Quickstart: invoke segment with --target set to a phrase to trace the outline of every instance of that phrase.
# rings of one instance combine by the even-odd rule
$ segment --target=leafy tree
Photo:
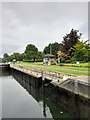
[[[86,48],[88,52],[88,61],[90,61],[90,43],[88,39],[86,42],[85,40],[86,46]]]
[[[4,53],[3,57],[6,58],[8,58],[10,56],[6,53]]]
[[[62,45],[56,42],[55,43],[49,44],[49,45],[45,47],[43,52],[45,53],[43,54],[52,54],[56,56],[57,56],[57,53],[60,49]]]
[[[62,46],[62,50],[61,51],[65,53],[67,56],[68,57],[64,59],[70,59],[72,56],[72,52],[74,51],[70,50],[70,49],[74,47],[76,43],[80,40],[81,34],[81,32],[78,36],[78,32],[80,31],[72,29],[70,33],[69,34],[65,34],[67,35],[63,37]]]
[[[9,61],[13,61],[13,55],[10,55],[9,57]]]
[[[38,56],[38,48],[33,45],[34,44],[30,44],[26,46],[25,53],[25,59],[28,60],[32,60],[32,58],[34,62],[35,60]]]
[[[2,61],[5,62],[9,62],[9,55],[6,53],[4,53]]]
[[[2,63],[2,58],[0,58],[0,63]]]
[[[43,59],[44,54],[42,52],[38,52],[37,55],[37,59]]]
[[[11,60],[16,59],[16,61],[22,61],[23,59],[23,54],[21,54],[17,52],[18,53],[12,53],[14,54],[10,56],[11,58]]]
[[[34,46],[36,45],[30,44],[29,44],[26,46],[25,53],[31,52],[30,51],[34,53],[37,53],[38,52],[38,48],[36,47]]]
[[[37,55],[32,52],[33,51],[28,51],[25,55],[25,60],[32,61],[33,58],[34,60],[35,61],[36,56]]]
[[[59,51],[57,52],[58,58],[67,58],[69,56],[62,51]]]
[[[75,48],[71,48],[74,50],[72,60],[79,61],[88,61],[88,53],[90,53],[90,48],[89,50],[88,44],[85,43],[87,42],[80,41],[78,42],[77,43],[74,47]]]
[[[50,54],[50,43],[49,45],[45,47],[43,52],[46,54]]]

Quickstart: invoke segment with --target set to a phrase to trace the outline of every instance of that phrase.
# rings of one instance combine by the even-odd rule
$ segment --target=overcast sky
[[[83,34],[82,37],[83,40],[87,40],[88,38],[88,3],[78,2],[34,2],[3,2],[2,5],[2,35],[3,40],[2,45],[2,53],[6,53],[11,54],[14,52],[20,52],[20,53],[24,52],[25,48],[27,44],[34,44],[37,48],[38,46],[39,51],[43,51],[44,47],[48,45],[50,43],[58,42],[59,43],[63,40],[63,36],[70,32],[71,29],[73,28],[79,30],[79,32]]]

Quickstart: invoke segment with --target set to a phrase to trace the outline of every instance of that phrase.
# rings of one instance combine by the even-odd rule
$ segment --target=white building
[[[43,61],[44,65],[51,65],[53,61],[54,63],[55,59],[55,56],[50,54],[48,54],[44,56]]]

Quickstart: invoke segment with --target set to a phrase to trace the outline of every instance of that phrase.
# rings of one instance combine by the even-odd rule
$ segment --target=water
[[[2,76],[0,76],[0,85],[2,81],[2,117],[5,118],[53,118],[55,120],[58,118],[61,120],[64,120],[66,118],[72,118],[69,120],[74,120],[74,118],[72,114],[71,114],[67,111],[64,108],[60,107],[53,102],[47,97],[39,91],[28,84],[28,83],[21,79],[16,80],[14,75],[14,78],[13,75],[9,74],[5,74]],[[1,92],[0,94],[1,96]],[[0,115],[1,117],[1,113]]]
[[[0,76],[0,120],[2,117],[2,108],[1,110],[2,106],[2,81]]]

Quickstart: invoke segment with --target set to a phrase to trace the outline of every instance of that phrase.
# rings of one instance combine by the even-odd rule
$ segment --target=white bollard
[[[75,80],[75,92],[78,93],[78,80]]]
[[[44,82],[45,78],[44,71],[42,71],[42,79]]]

